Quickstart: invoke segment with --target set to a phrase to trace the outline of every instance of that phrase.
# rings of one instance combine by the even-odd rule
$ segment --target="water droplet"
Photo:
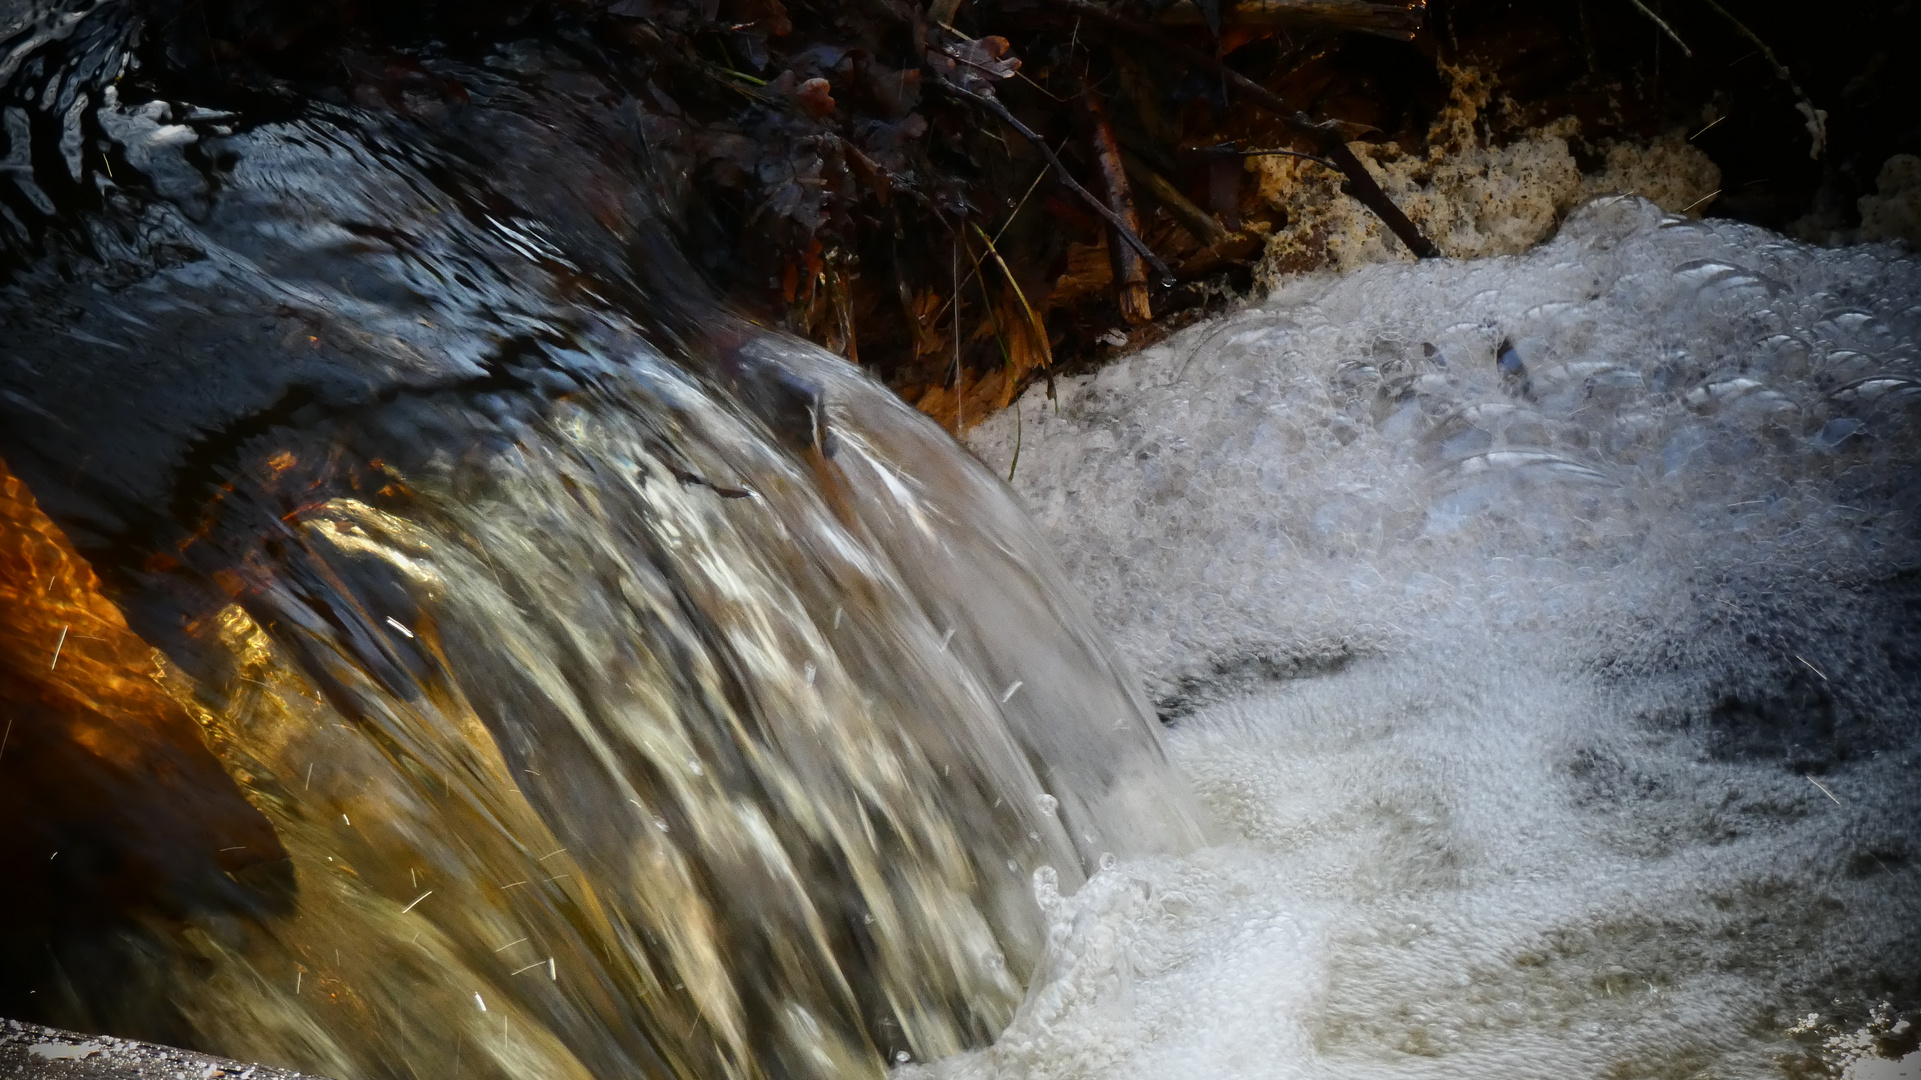
[[[894,1060],[900,1064],[904,1064],[911,1060],[911,1055],[906,1050],[898,1051],[894,1054]]]
[[[1098,865],[1100,870],[1105,871],[1111,871],[1117,864],[1117,858],[1112,852],[1103,852],[1098,859]]]
[[[1042,792],[1038,797],[1038,804],[1043,813],[1053,815],[1056,811],[1059,804],[1058,799],[1050,794]]]
[[[1053,867],[1043,865],[1035,870],[1032,876],[1032,888],[1037,903],[1043,912],[1051,914],[1058,909],[1062,901],[1059,889],[1059,874]]]

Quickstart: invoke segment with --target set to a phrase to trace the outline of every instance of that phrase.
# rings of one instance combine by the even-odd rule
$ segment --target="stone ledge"
[[[181,1049],[113,1037],[84,1035],[0,1018],[0,1078],[7,1080],[224,1080],[316,1080],[301,1073],[258,1065],[249,1065]]]

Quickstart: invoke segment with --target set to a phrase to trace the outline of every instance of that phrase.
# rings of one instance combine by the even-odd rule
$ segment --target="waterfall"
[[[463,1058],[505,1076],[596,1075],[627,1066],[686,1076],[875,1073],[884,1058],[937,1058],[992,1037],[1011,1014],[1041,946],[1031,880],[1043,867],[1074,884],[1103,859],[1190,846],[1200,820],[1163,761],[1154,722],[1002,490],[938,431],[831,358],[759,337],[769,363],[820,380],[834,453],[791,450],[666,363],[610,367],[588,387],[515,415],[430,414],[467,427],[407,468],[383,459],[355,492],[298,479],[300,456],[355,443],[333,431],[274,441],[244,526],[188,557],[234,586],[234,597],[200,626],[200,667],[223,672],[187,692],[216,753],[289,850],[288,912],[225,935],[200,925],[181,932],[175,1000],[201,1038],[229,1053],[347,1076],[406,1075],[394,1062]]]
[[[44,1020],[174,1038],[229,1055],[344,1077],[851,1076],[985,1044],[1010,1018],[1044,946],[1035,875],[1072,887],[1106,860],[1189,849],[1205,837],[1199,810],[1165,760],[1153,714],[1005,488],[938,428],[837,358],[742,320],[702,294],[662,223],[672,210],[630,115],[560,54],[508,49],[462,69],[472,101],[456,115],[426,119],[317,101],[263,116],[120,94],[129,55],[117,6],[53,8],[19,44],[51,113],[6,105],[17,190],[43,196],[11,216],[1,456],[35,493],[22,518],[56,523],[97,568],[131,629],[156,646],[166,708],[192,715],[243,811],[235,829],[161,832],[214,884],[158,906],[136,892],[96,921],[64,922],[13,987]],[[32,134],[48,116],[108,150],[69,159]],[[164,802],[133,772],[111,799]],[[134,741],[142,725],[132,714],[100,739]]]

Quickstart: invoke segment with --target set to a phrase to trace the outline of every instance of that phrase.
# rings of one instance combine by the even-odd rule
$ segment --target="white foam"
[[[1874,1008],[1915,1008],[1921,973],[1921,783],[1915,444],[1921,267],[1892,247],[1815,250],[1745,226],[1682,222],[1637,199],[1615,199],[1580,210],[1552,242],[1522,257],[1365,268],[1344,277],[1313,277],[1089,377],[1060,381],[1058,411],[1036,391],[1019,403],[1017,487],[1174,723],[1169,745],[1232,841],[1192,857],[1125,860],[1064,900],[1039,886],[1054,927],[1047,967],[995,1047],[933,1066],[944,1077],[1812,1076],[1848,1061],[1803,1021],[1860,1026]],[[1013,415],[982,425],[974,449],[1005,472],[1018,437]]]

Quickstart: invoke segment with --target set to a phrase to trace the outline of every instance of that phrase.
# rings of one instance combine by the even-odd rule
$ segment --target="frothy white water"
[[[1921,555],[1916,532],[1921,266],[1892,248],[1812,249],[1748,227],[1679,221],[1636,199],[1612,199],[1577,212],[1554,242],[1520,258],[1373,268],[1307,281],[1087,378],[1061,381],[1058,408],[1036,393],[977,433],[975,451],[1005,471],[1020,445],[1014,482],[1173,722],[1170,747],[1231,839],[1194,857],[1124,860],[1066,899],[1036,882],[1054,925],[1047,960],[1017,1018],[993,1048],[932,1067],[952,1077],[1582,1077],[1823,1075],[1873,1039],[1829,1039],[1921,1006],[1921,782]]]

